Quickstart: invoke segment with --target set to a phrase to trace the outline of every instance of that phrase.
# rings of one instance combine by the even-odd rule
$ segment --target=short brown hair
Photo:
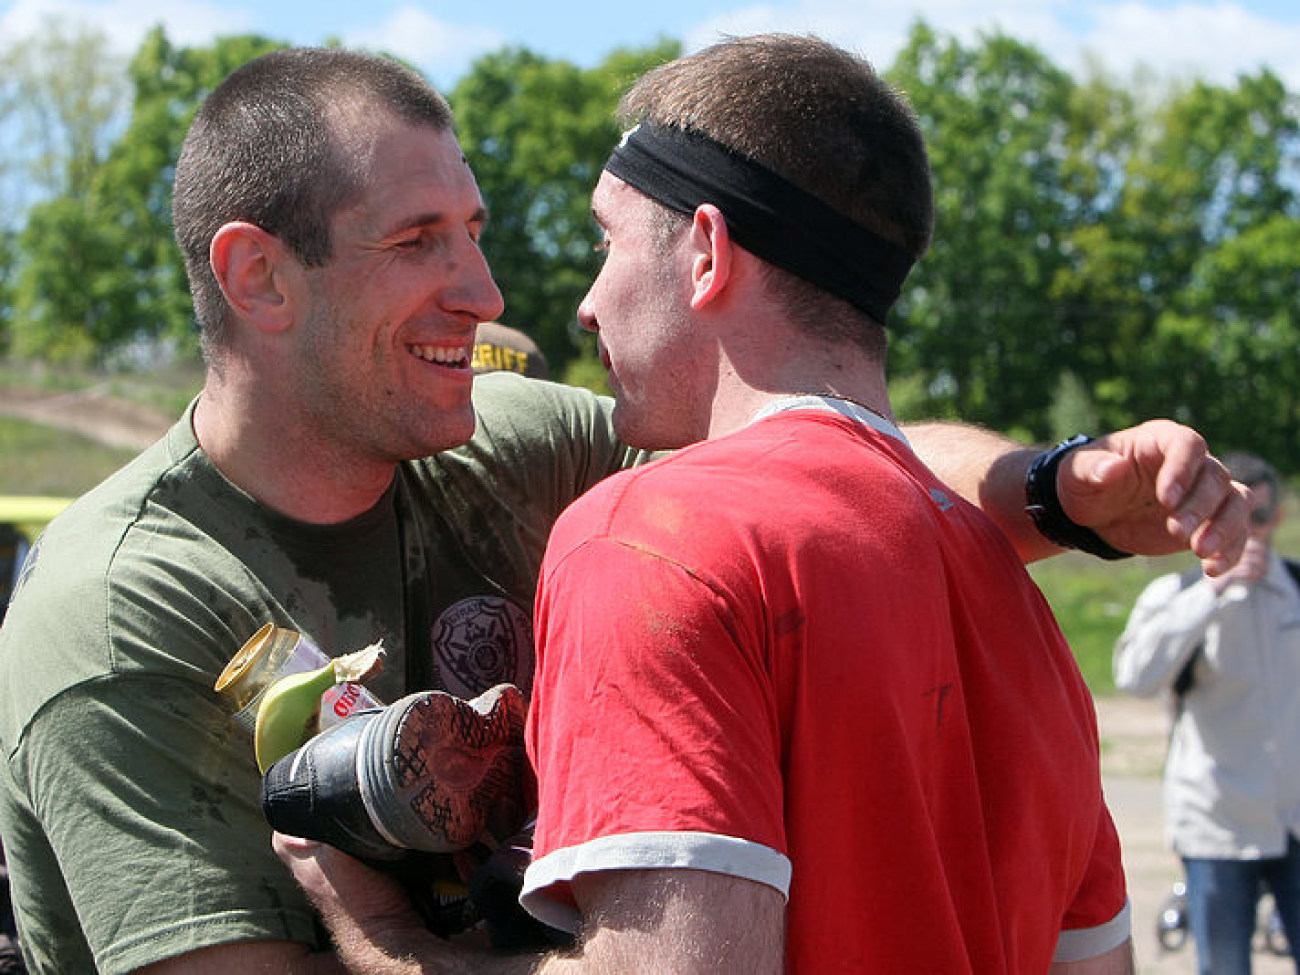
[[[183,253],[205,352],[209,355],[224,342],[229,310],[209,264],[209,244],[222,225],[245,220],[279,237],[305,264],[319,266],[331,256],[330,221],[362,191],[357,161],[341,139],[348,125],[384,113],[409,123],[444,130],[451,127],[451,112],[444,98],[420,75],[388,58],[334,49],[287,49],[257,57],[232,73],[205,100],[188,132],[176,167],[173,206],[174,234]]]
[[[734,38],[651,70],[625,95],[620,106],[621,121],[627,126],[648,118],[660,124],[697,131],[761,163],[918,259],[927,248],[933,226],[933,200],[928,159],[919,122],[902,95],[878,75],[867,61],[815,37],[773,34]],[[818,320],[861,317],[850,305],[774,267],[771,273],[788,279],[781,290],[800,292],[791,305],[816,330]]]

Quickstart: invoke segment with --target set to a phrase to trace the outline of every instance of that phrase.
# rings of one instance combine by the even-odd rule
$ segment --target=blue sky
[[[582,3],[559,0],[372,0],[362,3],[333,0],[0,0],[0,38],[7,42],[33,32],[46,14],[98,25],[127,53],[149,26],[161,22],[176,43],[199,44],[224,33],[253,32],[303,45],[335,37],[350,45],[395,52],[418,64],[441,87],[455,83],[475,56],[511,43],[590,66],[616,46],[644,45],[662,36],[678,38],[691,50],[717,39],[722,32],[749,33],[765,30],[814,31],[887,67],[915,17],[923,17],[940,30],[968,40],[995,27],[1038,46],[1064,67],[1077,71],[1088,57],[1123,75],[1140,63],[1164,75],[1195,75],[1223,83],[1265,64],[1284,78],[1289,88],[1300,92],[1300,3],[1291,0],[899,0],[641,0]]]

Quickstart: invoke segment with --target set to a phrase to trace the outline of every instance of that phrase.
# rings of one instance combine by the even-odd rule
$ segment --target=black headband
[[[604,166],[607,171],[671,210],[691,215],[700,204],[708,202],[719,207],[736,242],[759,257],[794,274],[851,303],[883,325],[914,262],[903,249],[844,216],[826,203],[764,166],[701,133],[655,124],[647,120],[627,132]]]

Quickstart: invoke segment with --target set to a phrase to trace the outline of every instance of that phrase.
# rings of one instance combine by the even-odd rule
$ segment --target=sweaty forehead
[[[460,145],[451,130],[402,124],[373,126],[366,143],[357,147],[361,191],[354,203],[338,213],[338,219],[353,226],[365,237],[382,237],[415,225],[472,222],[485,220],[483,200]]]
[[[425,127],[400,126],[377,133],[371,148],[370,169],[375,178],[408,180],[429,188],[445,187],[448,192],[470,192],[477,195],[477,186],[467,160],[453,132]]]
[[[628,207],[634,205],[639,200],[649,200],[619,178],[607,172],[602,171],[592,195],[592,212],[598,222],[603,226],[608,226],[610,221],[626,213]]]

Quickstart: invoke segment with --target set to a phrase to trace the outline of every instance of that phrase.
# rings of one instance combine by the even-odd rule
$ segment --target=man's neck
[[[362,514],[376,504],[392,482],[397,466],[392,463],[359,463],[355,457],[344,457],[331,448],[327,437],[314,438],[295,431],[297,425],[273,409],[248,408],[251,398],[235,396],[231,389],[209,382],[195,406],[193,425],[198,443],[224,477],[265,506],[287,517],[314,524],[337,524]]]
[[[832,397],[866,409],[894,423],[882,369],[859,362],[850,366],[839,360],[829,367],[817,357],[809,356],[803,361],[789,361],[769,370],[766,376],[744,379],[734,370],[726,370],[720,378],[714,401],[709,431],[709,439],[725,435],[746,425],[761,411],[779,400],[794,396],[812,395]]]

